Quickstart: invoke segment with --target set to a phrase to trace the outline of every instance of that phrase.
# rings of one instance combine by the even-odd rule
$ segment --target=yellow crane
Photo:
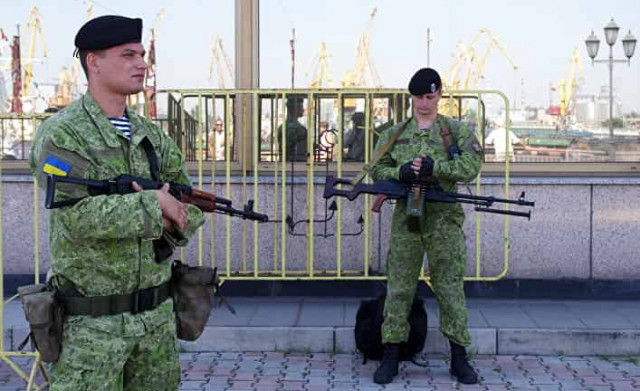
[[[211,59],[209,71],[209,80],[213,78],[214,73],[217,73],[217,80],[218,88],[225,89],[225,79],[228,78],[233,86],[235,85],[234,73],[232,69],[231,62],[224,48],[222,40],[220,36],[217,36],[211,47]]]
[[[58,82],[56,86],[56,90],[55,95],[48,99],[48,103],[50,107],[63,108],[69,105],[72,101],[77,91],[77,81],[78,79],[77,68],[63,66],[59,72]]]
[[[332,82],[332,77],[329,71],[328,61],[331,56],[327,49],[326,43],[322,42],[318,51],[312,60],[310,67],[312,77],[309,84],[309,88],[315,88],[330,87]],[[311,73],[307,73],[307,78]]]
[[[33,77],[33,63],[37,60],[34,58],[36,42],[36,38],[39,36],[43,51],[43,57],[47,57],[47,52],[41,25],[41,18],[37,7],[35,6],[31,8],[27,24],[27,28],[30,33],[30,39],[28,56],[25,60],[24,72],[25,75],[22,87],[22,96],[26,98],[29,94],[29,90]]]
[[[558,86],[560,101],[560,110],[561,122],[566,125],[566,118],[572,101],[573,91],[576,87],[584,82],[584,71],[582,61],[578,47],[574,47],[567,69],[568,79],[563,78],[559,81]],[[578,74],[578,78],[576,78],[576,74]]]
[[[505,47],[501,42],[497,35],[488,29],[483,28],[476,35],[468,46],[458,45],[456,58],[454,62],[444,75],[443,82],[445,90],[471,90],[477,88],[477,84],[480,79],[484,79],[484,69],[488,59],[496,48],[507,61],[513,70],[518,70],[517,66],[507,53]],[[443,99],[440,103],[440,111],[448,115],[458,116],[459,112],[458,104],[455,100],[452,108],[449,99]],[[484,49],[479,48],[480,40],[484,37],[487,42]],[[461,113],[465,112],[464,106]]]
[[[359,39],[356,49],[356,59],[354,69],[348,72],[341,81],[342,87],[346,88],[361,87],[382,87],[383,83],[377,71],[373,62],[370,57],[370,49],[371,35],[373,28],[377,8],[374,7],[370,15],[369,23],[365,32]]]

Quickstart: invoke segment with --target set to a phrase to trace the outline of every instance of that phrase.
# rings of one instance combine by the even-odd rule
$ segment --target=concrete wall
[[[531,221],[515,217],[509,217],[509,271],[506,278],[579,279],[640,279],[640,207],[639,178],[511,178],[510,198],[515,198],[524,190],[528,199],[536,202]],[[2,221],[4,274],[34,273],[34,231],[33,182],[29,176],[4,176],[2,186]],[[202,233],[202,250],[204,262],[209,263],[211,259],[212,230],[216,265],[225,267],[228,229],[230,270],[253,270],[254,252],[254,223],[247,223],[244,230],[242,220],[215,215],[208,219]],[[488,214],[474,214],[470,208],[465,227],[468,247],[468,276],[476,275],[476,216],[480,217],[480,271],[482,276],[495,276],[501,272],[504,264],[504,216]],[[372,270],[382,272],[389,244],[389,230],[392,207],[386,204],[380,216],[374,215],[372,220],[370,265]],[[274,247],[280,263],[281,224],[260,224],[258,231],[258,262],[260,271],[274,268]],[[297,225],[295,232],[304,236],[286,235],[287,270],[304,270],[307,265],[306,223]],[[357,236],[342,236],[342,270],[362,270],[364,266],[364,234]],[[314,236],[314,269],[337,269],[337,241],[335,235],[328,237]],[[260,178],[258,210],[276,219],[282,219],[281,186],[275,197],[273,181],[269,178]],[[44,194],[40,190],[38,202],[39,253],[41,272],[48,268],[48,211],[43,208]],[[363,200],[359,199],[353,202],[342,201],[342,233],[358,232],[357,218],[363,213]],[[306,184],[303,177],[294,181],[294,221],[306,219]],[[504,181],[497,178],[482,178],[482,193],[504,197]],[[315,189],[315,220],[324,218],[325,201],[322,197],[323,178],[318,178]],[[232,178],[231,197],[236,208],[241,208],[242,200],[239,178]],[[185,249],[185,259],[195,264],[200,250],[196,239]],[[216,193],[227,196],[223,178],[217,178]],[[335,217],[326,226],[327,234],[335,233],[338,221]],[[325,233],[325,225],[316,222],[313,230],[316,235]],[[287,188],[285,213],[290,214],[291,192]],[[249,197],[254,196],[251,184],[247,189]]]

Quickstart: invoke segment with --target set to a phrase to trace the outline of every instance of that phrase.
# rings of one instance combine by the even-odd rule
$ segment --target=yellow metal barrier
[[[183,108],[198,112],[198,137],[191,137],[182,129],[181,140],[199,140],[192,146],[183,144],[183,154],[199,156],[197,184],[202,187],[204,172],[201,160],[205,136],[211,137],[202,122],[202,98],[211,103],[215,121],[215,106],[224,107],[225,137],[225,161],[211,161],[211,190],[216,192],[216,171],[221,165],[225,171],[225,197],[232,198],[232,189],[236,189],[235,206],[251,197],[256,200],[256,209],[268,213],[273,221],[267,224],[253,223],[253,264],[248,268],[248,228],[246,222],[237,222],[226,216],[225,259],[221,277],[225,280],[252,280],[256,279],[287,280],[374,280],[385,279],[380,266],[377,271],[371,268],[374,244],[373,228],[375,223],[371,208],[371,196],[362,196],[363,222],[360,268],[344,267],[343,250],[344,233],[343,218],[346,204],[352,209],[357,203],[345,204],[343,200],[337,199],[334,267],[316,267],[318,254],[325,249],[326,237],[320,245],[316,244],[319,234],[315,222],[318,205],[316,194],[321,187],[322,178],[318,175],[321,165],[328,165],[337,176],[360,170],[371,159],[378,128],[374,127],[374,120],[382,119],[394,125],[408,116],[409,98],[405,90],[385,89],[357,90],[164,90],[158,94],[167,94]],[[292,176],[288,146],[288,104],[289,99],[305,99],[305,121],[307,132],[305,143],[307,152],[306,161],[297,163],[306,176]],[[361,108],[365,116],[365,154],[363,163],[344,162],[343,158],[345,125],[343,120],[355,110],[346,111],[344,106],[347,99],[352,102],[361,101]],[[474,123],[479,139],[484,140],[484,100],[487,95],[503,100],[508,147],[509,121],[509,103],[507,97],[499,91],[450,91],[443,94],[443,99],[469,99],[477,102],[476,116],[465,119]],[[501,271],[494,275],[483,275],[481,266],[482,222],[481,213],[474,213],[476,231],[475,265],[473,274],[466,277],[466,281],[494,281],[502,278],[508,273],[509,233],[509,217],[504,215],[504,233],[502,243],[504,258]],[[325,160],[314,150],[320,142],[320,128],[323,118],[318,112],[323,100],[333,100],[337,128],[335,144],[338,153]],[[287,207],[299,197],[288,194],[304,178],[306,186],[304,215],[306,222],[304,239],[298,239],[287,230]],[[273,268],[260,267],[260,260],[267,257],[259,251],[266,244],[260,235],[260,230],[271,230]],[[210,265],[216,266],[214,241],[216,215],[209,219],[210,241]],[[509,199],[509,158],[505,158],[504,197]],[[272,148],[265,151],[263,129],[267,126]],[[375,112],[380,99],[386,99],[388,104],[384,113]],[[242,224],[240,235],[232,237],[232,224]],[[297,240],[305,240],[304,255],[295,249]],[[239,116],[247,117],[249,102],[253,108],[249,120],[238,121]],[[201,242],[198,246],[198,263],[204,263]],[[240,250],[242,263],[231,255],[234,248]],[[423,270],[420,278],[429,284],[429,274]],[[475,187],[476,194],[481,195],[480,176]],[[326,265],[329,252],[324,250],[322,263]],[[265,204],[273,205],[268,212],[259,207]],[[272,176],[273,184],[265,184],[268,175]],[[291,251],[296,253],[295,262],[291,262]],[[247,186],[253,186],[252,195],[247,191]],[[263,107],[271,107],[265,114]],[[196,151],[187,151],[194,146]],[[186,112],[179,117],[186,118]]]

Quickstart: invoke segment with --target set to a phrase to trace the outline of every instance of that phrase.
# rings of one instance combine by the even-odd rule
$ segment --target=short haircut
[[[81,66],[84,72],[87,79],[89,78],[88,74],[87,57],[89,53],[93,53],[99,56],[103,57],[104,55],[104,49],[102,50],[80,50],[78,53],[79,58]]]

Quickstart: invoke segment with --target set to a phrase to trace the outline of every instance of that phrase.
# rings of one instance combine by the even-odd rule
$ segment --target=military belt
[[[157,307],[170,297],[170,283],[167,282],[158,286],[140,290],[128,294],[120,295],[98,296],[85,297],[60,295],[59,298],[63,305],[66,315],[86,315],[94,317],[113,315],[129,312],[135,314],[151,310]]]

